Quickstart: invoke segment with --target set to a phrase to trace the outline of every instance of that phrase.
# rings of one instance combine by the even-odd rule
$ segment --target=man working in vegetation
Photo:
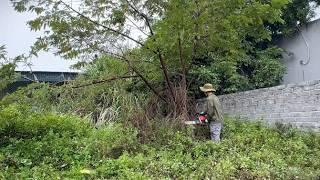
[[[202,87],[200,87],[200,90],[205,93],[206,97],[207,95],[205,107],[204,111],[207,115],[208,121],[209,119],[210,125],[209,123],[211,139],[218,142],[220,141],[220,134],[222,126],[223,119],[221,107],[218,97],[213,93],[216,91],[213,87],[212,84],[207,83]]]

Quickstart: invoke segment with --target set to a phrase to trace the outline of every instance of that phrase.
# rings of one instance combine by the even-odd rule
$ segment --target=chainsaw
[[[207,119],[207,114],[204,112],[199,112],[201,113],[196,113],[196,119],[195,119],[191,121],[185,121],[185,124],[192,125],[205,125],[209,124],[208,117]]]

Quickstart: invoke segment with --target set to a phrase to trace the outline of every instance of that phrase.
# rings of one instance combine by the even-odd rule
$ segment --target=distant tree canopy
[[[0,91],[1,91],[6,88],[9,84],[15,81],[18,76],[16,72],[15,74],[16,61],[17,61],[19,57],[11,61],[8,59],[6,49],[4,45],[1,45],[0,48]]]
[[[296,32],[298,26],[303,25],[309,22],[315,15],[315,11],[314,11],[319,5],[320,1],[318,0],[292,0],[288,5],[283,8],[282,19],[283,19],[283,23],[275,23],[274,25],[270,25],[271,30],[273,34],[273,38],[274,40],[278,40],[280,38],[285,36],[289,36]]]
[[[312,11],[309,5],[310,2],[318,3],[318,1],[284,0],[255,0],[251,1],[239,0],[125,0],[112,1],[88,0],[78,1],[79,6],[72,6],[67,0],[11,0],[15,9],[19,12],[29,11],[37,13],[36,18],[28,22],[30,29],[35,31],[44,30],[44,35],[37,40],[31,50],[31,54],[35,55],[42,50],[53,50],[57,54],[67,58],[80,58],[89,59],[95,55],[106,55],[119,60],[126,65],[128,73],[133,73],[139,76],[141,80],[136,80],[129,89],[133,90],[147,88],[160,97],[160,89],[167,89],[174,100],[175,98],[174,87],[188,88],[189,92],[196,92],[199,85],[208,82],[214,83],[219,93],[227,93],[250,89],[272,86],[279,84],[285,71],[283,66],[279,61],[282,52],[273,42],[274,38],[290,34],[295,30],[297,20],[304,23],[311,19]]]

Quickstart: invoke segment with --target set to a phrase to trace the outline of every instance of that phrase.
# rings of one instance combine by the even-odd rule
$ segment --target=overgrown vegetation
[[[126,89],[132,81],[131,79],[107,80],[125,70],[122,63],[106,57],[99,59],[97,63],[87,67],[87,70],[85,74],[81,75],[75,80],[60,86],[56,86],[43,83],[34,83],[25,88],[22,88],[14,93],[5,97],[0,101],[0,105],[5,106],[9,104],[16,103],[28,105],[33,111],[42,112],[75,113],[83,117],[87,117],[93,121],[98,126],[121,119],[126,119],[138,109],[143,106],[148,94],[139,94],[128,93]]]
[[[130,87],[134,79],[129,79],[93,84],[97,74],[103,81],[103,71],[109,77],[112,71],[108,71],[108,63],[98,63],[90,68],[87,76],[80,76],[77,80],[58,87],[45,84],[33,84],[3,98],[0,102],[0,179],[43,179],[47,178],[54,179],[64,178],[79,179],[86,178],[99,179],[204,179],[208,178],[225,179],[235,178],[246,179],[315,179],[320,177],[320,135],[301,131],[281,125],[272,128],[268,128],[259,123],[245,122],[233,119],[227,118],[224,124],[221,143],[214,143],[209,139],[207,127],[198,127],[194,129],[183,125],[180,119],[174,119],[166,117],[161,104],[148,95],[135,94],[127,92],[125,87]]]
[[[299,132],[288,127],[266,128],[258,123],[243,122],[228,119],[225,123],[222,136],[223,140],[220,144],[207,141],[202,137],[199,141],[188,127],[184,127],[178,130],[163,123],[157,123],[155,130],[156,138],[148,137],[154,141],[142,144],[139,140],[137,129],[123,122],[109,124],[96,130],[87,120],[71,115],[61,115],[48,112],[44,113],[33,112],[28,108],[15,104],[6,107],[2,107],[0,111],[0,179],[25,179],[29,178],[42,179],[47,178],[54,179],[65,178],[78,179],[82,178],[131,179],[162,179],[166,178],[191,179],[204,179],[209,178],[228,179],[232,178],[251,179],[317,179],[320,175],[320,136],[315,134]]]
[[[44,36],[38,39],[31,50],[30,55],[35,55],[42,50],[55,50],[57,54],[67,58],[82,58],[91,62],[83,61],[76,65],[86,69],[75,81],[64,82],[61,86],[36,82],[5,97],[0,101],[0,179],[151,179],[320,179],[320,135],[309,132],[301,132],[293,128],[279,124],[271,128],[264,127],[261,123],[245,122],[228,118],[224,124],[221,143],[215,143],[209,140],[207,127],[188,128],[182,122],[192,117],[195,107],[194,98],[199,96],[198,87],[204,83],[209,82],[214,84],[219,93],[227,93],[256,88],[278,85],[285,70],[279,61],[282,50],[275,46],[273,41],[296,28],[291,24],[298,18],[309,20],[306,14],[311,9],[302,9],[296,12],[285,8],[306,3],[285,0],[251,1],[219,0],[177,0],[163,1],[145,0],[97,1],[93,0],[79,1],[81,5],[79,9],[73,7],[65,1],[31,0],[12,0],[15,9],[20,12],[31,11],[37,14],[37,18],[28,22],[31,30],[47,30]],[[0,69],[1,82],[6,82],[5,86],[14,80],[14,63]],[[132,27],[144,34],[143,38],[134,38],[130,32]],[[4,48],[0,47],[0,59],[6,58]],[[302,16],[295,16],[303,11]]]

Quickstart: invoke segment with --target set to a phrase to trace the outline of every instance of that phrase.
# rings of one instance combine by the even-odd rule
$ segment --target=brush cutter
[[[185,124],[192,125],[205,125],[209,124],[209,122],[207,116],[205,112],[199,112],[201,113],[196,113],[196,119],[195,119],[191,121],[185,121]]]

